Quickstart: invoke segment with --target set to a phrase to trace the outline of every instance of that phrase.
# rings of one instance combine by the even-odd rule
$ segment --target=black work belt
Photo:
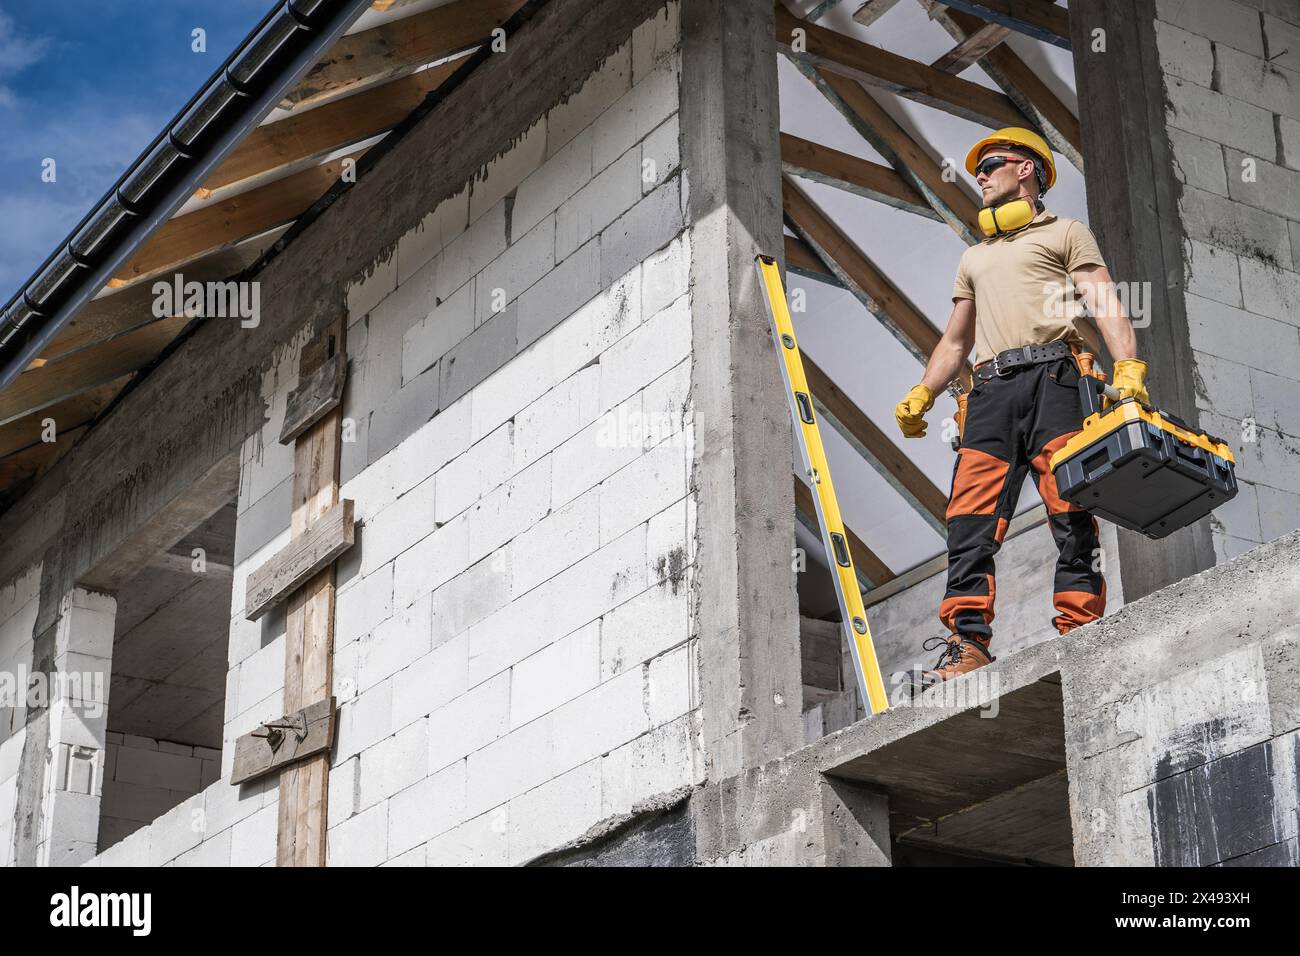
[[[1067,343],[1061,340],[1048,343],[1027,345],[1021,348],[1010,349],[997,354],[994,359],[982,363],[974,369],[974,377],[977,383],[1008,375],[1021,368],[1053,361],[1071,356],[1074,352]]]

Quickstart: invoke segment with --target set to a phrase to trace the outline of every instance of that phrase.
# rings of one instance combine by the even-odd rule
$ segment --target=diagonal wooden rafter
[[[1078,169],[1084,171],[1079,120],[1072,111],[1043,81],[1035,70],[1027,64],[1007,45],[1003,44],[991,50],[978,61],[981,68],[1019,107],[1048,141],[1052,148]],[[959,42],[989,25],[977,18],[932,0],[919,0],[931,18]]]
[[[776,43],[787,55],[810,63],[824,71],[838,74],[992,128],[1028,125],[1029,121],[1011,99],[1006,95],[863,42],[838,32],[799,20],[778,4],[776,12]]]
[[[66,357],[23,372],[0,396],[0,425],[4,425],[66,399],[140,369],[152,362],[191,319],[182,316],[160,320],[115,337],[97,346],[76,351]]]
[[[863,26],[869,26],[895,6],[899,0],[864,0],[852,15],[853,20]]]
[[[836,187],[876,201],[938,221],[943,220],[916,190],[892,168],[785,133],[780,133],[782,163],[784,172]]]
[[[873,587],[885,584],[895,576],[889,568],[845,523],[844,529],[851,556],[858,571]],[[793,476],[796,511],[804,517],[806,524],[820,535],[820,525],[817,519],[817,513],[812,491],[799,476]]]
[[[295,108],[316,103],[341,91],[405,73],[441,58],[461,53],[480,45],[491,36],[491,31],[505,22],[524,4],[525,0],[457,0],[451,3],[341,38],[327,54],[286,97],[285,105]]]
[[[212,191],[351,146],[373,136],[385,133],[404,119],[434,90],[464,62],[456,59],[289,116],[281,120],[260,126],[251,132],[230,156],[225,159],[204,184],[204,190]]]
[[[927,522],[940,535],[946,534],[947,497],[875,423],[830,378],[805,352],[803,357],[808,386],[823,421],[830,423],[868,462]]]
[[[835,275],[828,270],[816,253],[804,240],[796,236],[784,235],[784,253],[786,268],[788,272],[837,286],[843,287]]]
[[[956,75],[981,59],[1000,44],[1011,33],[1010,29],[995,23],[986,23],[960,40],[953,48],[931,64],[936,69]]]
[[[63,400],[10,423],[0,430],[0,459],[45,443],[52,434],[46,423],[53,421],[52,437],[57,441],[62,440],[70,432],[94,421],[130,378],[127,375]]]
[[[359,150],[346,157],[341,157],[170,220],[160,227],[126,264],[118,278],[121,285],[174,269],[183,263],[294,221],[339,180],[349,159],[356,163],[366,150]]]
[[[836,276],[923,366],[939,342],[940,334],[920,312],[824,213],[787,177],[783,177],[783,208],[792,226],[817,253]],[[963,380],[969,386],[969,368],[963,370]]]
[[[845,118],[896,170],[968,245],[980,241],[977,203],[957,181],[945,177],[943,170],[909,134],[856,81],[818,69],[807,62],[792,57],[792,62]]]
[[[1044,0],[943,0],[945,5],[986,21],[996,23],[1033,38],[1067,50],[1071,49],[1068,12],[1065,8]]]

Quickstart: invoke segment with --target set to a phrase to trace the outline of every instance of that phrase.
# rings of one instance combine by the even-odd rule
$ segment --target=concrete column
[[[17,859],[19,865],[76,866],[96,855],[116,605],[114,597],[77,587],[65,593],[58,602],[57,617],[36,636],[29,693],[27,726],[15,819]]]
[[[1118,282],[1149,282],[1150,326],[1137,332],[1139,357],[1149,362],[1149,391],[1159,404],[1196,426],[1197,410],[1193,360],[1184,295],[1182,235],[1173,158],[1166,121],[1166,100],[1155,35],[1155,0],[1087,0],[1070,6],[1071,31],[1087,181],[1089,220],[1111,272]],[[1208,517],[1158,542],[1120,528],[1118,545],[1125,601],[1131,601],[1215,564]]]
[[[691,241],[691,304],[693,323],[692,395],[696,432],[691,484],[698,501],[695,618],[699,636],[703,730],[710,780],[721,780],[791,752],[802,743],[797,600],[789,556],[794,542],[791,426],[753,262],[758,252],[780,255],[782,247],[777,72],[771,0],[681,0],[683,63],[681,86],[682,163]]]

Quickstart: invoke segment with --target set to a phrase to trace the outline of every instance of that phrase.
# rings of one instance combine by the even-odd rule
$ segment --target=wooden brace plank
[[[980,60],[1003,41],[1011,32],[1010,28],[994,23],[986,23],[962,39],[950,50],[932,64],[934,68],[946,73],[959,74],[972,64]]]
[[[247,620],[255,621],[289,597],[322,570],[331,564],[354,544],[354,501],[346,498],[334,506],[268,561],[250,574],[247,583],[245,614]]]
[[[307,706],[240,737],[235,743],[235,753],[230,780],[231,785],[238,785],[318,753],[326,752],[333,746],[336,724],[335,698],[331,697]]]
[[[280,444],[289,444],[341,403],[347,376],[348,365],[346,355],[339,351],[332,357],[323,362],[305,381],[301,382],[288,396],[285,417],[279,439]]]

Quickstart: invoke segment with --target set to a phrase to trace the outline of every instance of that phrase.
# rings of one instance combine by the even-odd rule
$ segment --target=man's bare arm
[[[933,393],[937,394],[945,389],[960,372],[974,344],[976,311],[974,301],[965,298],[956,300],[946,328],[928,363],[922,381]]]
[[[1114,283],[1108,269],[1102,265],[1088,265],[1075,270],[1070,277],[1095,319],[1113,361],[1136,358],[1136,340],[1133,328],[1123,304],[1117,296]]]

